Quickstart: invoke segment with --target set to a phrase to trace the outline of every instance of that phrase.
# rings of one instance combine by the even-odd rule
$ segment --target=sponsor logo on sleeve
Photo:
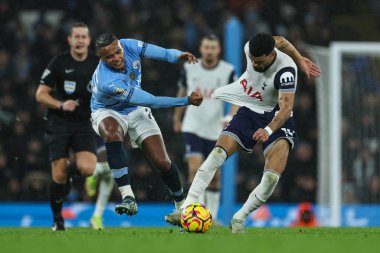
[[[285,88],[285,87],[289,87],[290,86],[294,87],[295,83],[295,78],[293,74],[294,73],[288,72],[283,73],[280,77],[280,82],[281,86]]]

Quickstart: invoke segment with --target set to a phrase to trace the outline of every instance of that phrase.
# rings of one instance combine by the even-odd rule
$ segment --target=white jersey
[[[272,111],[278,103],[278,98],[279,92],[286,92],[293,93],[296,91],[297,81],[297,68],[295,62],[287,55],[275,48],[277,54],[276,58],[270,67],[264,72],[258,72],[254,70],[249,58],[249,45],[247,42],[244,49],[247,59],[247,69],[237,81],[227,86],[216,89],[212,95],[212,97],[219,99],[241,106],[245,106],[253,111],[261,114],[265,112]]]
[[[198,107],[192,106],[187,107],[183,121],[182,128],[182,132],[187,132],[195,134],[200,137],[209,140],[217,140],[219,135],[223,128],[223,124],[222,119],[224,115],[224,105],[223,101],[218,100],[211,98],[211,95],[215,89],[226,85],[235,81],[234,66],[222,60],[220,60],[217,66],[211,69],[207,69],[202,65],[201,61],[197,64],[191,64],[185,63],[181,78],[178,83],[178,86],[186,88],[189,96],[192,91],[199,91],[204,97],[202,105]]]

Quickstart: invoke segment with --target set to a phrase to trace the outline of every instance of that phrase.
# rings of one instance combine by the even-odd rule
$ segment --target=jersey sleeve
[[[112,83],[106,87],[106,93],[119,102],[126,104],[132,105],[145,106],[153,108],[162,108],[169,107],[182,106],[189,105],[188,97],[182,97],[178,98],[168,97],[155,96],[149,93],[138,88],[126,86],[125,82],[120,80]]]
[[[123,47],[127,48],[128,51],[132,51],[134,54],[140,56],[138,57],[142,57],[143,56],[146,49],[147,44],[144,42],[139,40],[133,39],[119,39],[120,43]]]
[[[146,49],[142,52],[142,56],[146,58],[160,60],[167,61],[171,63],[176,63],[178,62],[178,58],[179,56],[182,52],[176,49],[168,49],[164,48],[151,44],[146,44]]]
[[[43,73],[42,74],[40,81],[40,84],[43,84],[48,86],[52,88],[56,86],[57,80],[57,66],[58,64],[57,57],[54,57],[48,64]]]
[[[180,77],[177,83],[178,88],[182,88],[187,89],[187,79],[186,70],[184,66],[181,70],[180,75]]]
[[[295,67],[292,67],[288,66],[290,67],[285,67],[278,71],[274,79],[274,84],[275,88],[281,92],[286,92],[293,93],[296,91],[297,81],[297,71]]]

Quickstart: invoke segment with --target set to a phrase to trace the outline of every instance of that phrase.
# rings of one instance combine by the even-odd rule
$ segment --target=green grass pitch
[[[367,253],[380,252],[380,228],[314,228],[310,229],[302,228],[249,228],[246,234],[231,234],[227,227],[213,228],[205,234],[180,234],[178,228],[144,228],[130,227],[128,228],[107,228],[102,231],[95,231],[88,228],[70,228],[65,232],[53,232],[48,228],[0,228],[0,253],[7,253],[17,252],[24,253],[42,253],[46,252],[59,253],[77,252],[84,253],[109,253],[113,252],[126,253],[144,252],[159,253],[168,253],[172,252],[181,253],[189,252],[194,253],[225,252],[238,253],[243,252],[264,253],[269,252],[284,253],[288,252],[323,253],[327,252],[342,253]]]

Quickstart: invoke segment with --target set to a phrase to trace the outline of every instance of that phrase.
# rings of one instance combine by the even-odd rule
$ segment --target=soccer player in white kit
[[[233,65],[226,62],[220,59],[221,47],[219,38],[212,34],[202,37],[199,50],[202,58],[198,59],[199,64],[191,64],[185,63],[181,72],[181,76],[178,82],[179,89],[176,97],[183,97],[191,91],[197,91],[202,94],[204,98],[202,107],[176,107],[173,118],[173,125],[174,131],[178,133],[182,131],[183,135],[185,150],[185,157],[188,167],[188,186],[190,186],[197,171],[208,155],[213,149],[221,131],[224,126],[224,102],[210,97],[214,90],[235,81],[236,79]],[[209,209],[215,222],[217,218],[220,201],[220,170],[217,170],[210,184],[203,195],[200,197],[199,202],[206,205]]]
[[[297,66],[291,57],[275,48],[275,39],[269,34],[261,33],[256,35],[245,45],[244,50],[247,60],[247,69],[237,81],[229,85],[216,89],[212,96],[219,99],[241,106],[237,113],[220,135],[215,147],[197,172],[186,199],[181,209],[195,202],[209,184],[215,172],[224,162],[230,156],[240,149],[250,152],[256,143],[263,143],[265,162],[264,172],[260,183],[252,192],[242,208],[235,213],[231,221],[232,233],[245,233],[244,223],[249,214],[261,206],[270,197],[278,182],[281,175],[285,169],[289,152],[293,148],[295,139],[295,128],[292,111],[297,83]],[[320,72],[318,67],[309,60],[303,57],[294,49],[290,55],[295,59],[307,76],[319,76]],[[180,209],[164,217],[166,221],[174,225],[180,225]]]

